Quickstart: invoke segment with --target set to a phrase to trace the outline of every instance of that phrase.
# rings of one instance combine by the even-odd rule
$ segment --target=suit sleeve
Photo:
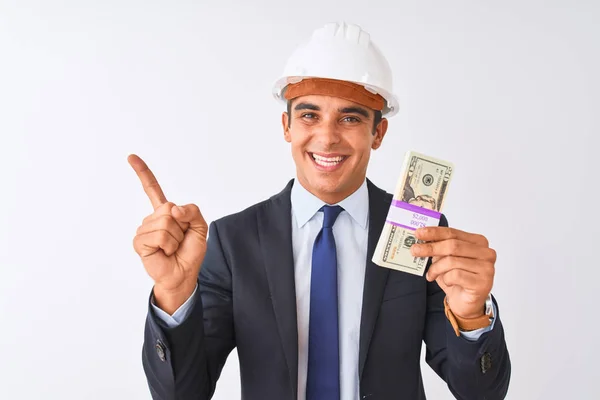
[[[170,328],[156,315],[150,303],[146,320],[142,359],[144,370],[152,397],[157,400],[211,399],[214,393],[217,381],[228,356],[235,346],[235,337],[233,321],[232,292],[232,274],[223,253],[217,225],[213,221],[209,228],[209,236],[207,242],[207,252],[198,277],[198,288],[195,293],[189,313],[179,325]]]
[[[504,332],[500,316],[500,312],[497,302],[493,299],[496,312],[494,327],[480,336],[476,341],[471,341],[462,336],[457,336],[445,315],[443,302],[445,294],[435,281],[428,284],[427,295],[427,314],[424,339],[426,346],[426,352],[425,359],[428,364],[447,384],[450,390],[456,398],[461,400],[482,399],[494,400],[504,399],[507,393],[511,374],[511,363],[504,336]],[[448,226],[447,219],[443,215],[439,226]]]

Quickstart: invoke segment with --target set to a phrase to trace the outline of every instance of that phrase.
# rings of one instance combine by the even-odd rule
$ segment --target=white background
[[[141,362],[143,327],[151,283],[131,245],[135,230],[152,208],[125,157],[136,152],[151,165],[171,202],[199,204],[208,221],[242,209],[281,190],[295,172],[288,144],[283,140],[280,119],[282,107],[271,98],[271,88],[292,49],[316,28],[329,21],[348,20],[362,25],[389,58],[401,104],[400,114],[392,118],[384,146],[373,154],[368,176],[378,185],[393,192],[404,152],[412,149],[455,162],[456,170],[444,211],[453,227],[485,234],[499,254],[494,292],[498,299],[514,369],[508,399],[599,399],[598,299],[599,173],[600,7],[597,1],[379,1],[261,1],[0,1],[0,399],[149,399]],[[230,358],[218,385],[216,399],[239,399],[239,376],[235,352]],[[452,399],[444,383],[423,363],[426,391],[430,399]]]

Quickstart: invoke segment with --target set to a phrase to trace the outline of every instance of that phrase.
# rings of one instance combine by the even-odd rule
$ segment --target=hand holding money
[[[415,233],[417,239],[426,243],[416,244],[411,247],[411,253],[417,257],[433,257],[432,263],[426,275],[428,281],[436,281],[440,287],[446,294],[448,304],[455,315],[466,319],[479,317],[484,314],[484,307],[485,301],[492,288],[495,272],[496,252],[489,247],[488,240],[482,235],[465,232],[457,229],[446,227],[428,227],[418,229]]]
[[[452,163],[414,152],[409,152],[406,156],[388,216],[373,256],[373,261],[380,266],[422,276],[430,257],[432,257],[432,263],[426,275],[428,281],[436,281],[445,294],[450,308],[455,315],[462,318],[475,318],[484,314],[485,301],[492,288],[495,271],[496,254],[484,236],[470,233],[447,227],[438,226],[442,208],[454,168]]]

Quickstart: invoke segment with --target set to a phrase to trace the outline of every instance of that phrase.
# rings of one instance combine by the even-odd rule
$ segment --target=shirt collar
[[[291,191],[291,205],[298,227],[303,227],[319,210],[326,203],[311,193],[303,187],[297,179],[296,179]],[[364,230],[367,226],[368,210],[369,201],[366,178],[362,185],[352,194],[336,204],[342,207]]]

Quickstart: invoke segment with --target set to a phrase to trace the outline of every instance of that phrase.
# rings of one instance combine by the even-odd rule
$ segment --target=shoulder
[[[388,207],[391,203],[393,198],[393,194],[388,192],[374,184],[370,179],[367,179],[367,186],[369,193],[369,198],[370,202],[384,202]]]
[[[265,215],[271,214],[275,216],[286,210],[291,210],[290,199],[291,188],[294,180],[290,180],[283,190],[266,199],[252,205],[240,211],[216,219],[210,224],[217,227],[219,231],[241,230],[256,229],[258,219]]]

